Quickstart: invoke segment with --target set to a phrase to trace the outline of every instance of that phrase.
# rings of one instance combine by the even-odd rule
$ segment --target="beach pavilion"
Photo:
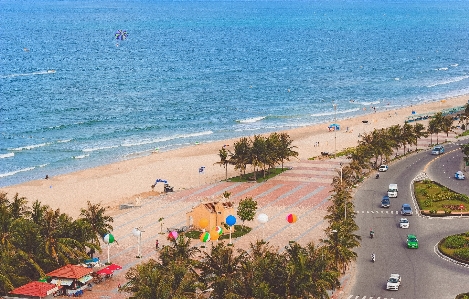
[[[197,206],[193,207],[191,211],[186,213],[188,227],[193,227],[197,229],[204,229],[209,230],[216,226],[221,226],[226,221],[226,217],[230,215],[235,215],[234,203],[223,198],[222,199],[213,201],[208,199],[204,200]],[[207,220],[207,227],[201,227],[200,224],[202,219]]]
[[[54,284],[43,282],[38,281],[34,281],[27,284],[17,288],[9,292],[8,296],[4,296],[3,298],[8,299],[50,299],[54,298],[61,288],[61,287]]]
[[[50,283],[54,284],[58,286],[62,286],[66,295],[77,295],[82,294],[84,290],[88,288],[87,283],[92,280],[92,270],[86,267],[74,265],[69,264],[46,274],[50,279]]]

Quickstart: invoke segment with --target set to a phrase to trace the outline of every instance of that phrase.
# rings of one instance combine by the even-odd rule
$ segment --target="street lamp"
[[[134,236],[136,236],[138,239],[138,253],[137,258],[141,258],[142,257],[141,254],[140,246],[141,242],[141,238],[142,232],[144,232],[141,228],[141,227],[137,228],[134,228],[132,232]]]

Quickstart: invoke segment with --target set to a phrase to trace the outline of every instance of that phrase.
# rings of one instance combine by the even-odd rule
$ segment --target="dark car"
[[[389,196],[385,195],[386,196],[383,196],[381,203],[381,207],[384,208],[389,208],[390,206],[390,200]]]
[[[411,208],[409,204],[403,204],[401,210],[401,214],[404,215],[412,215],[413,213]]]

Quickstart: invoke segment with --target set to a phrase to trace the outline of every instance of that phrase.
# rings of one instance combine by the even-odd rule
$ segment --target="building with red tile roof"
[[[46,274],[46,275],[50,277],[50,282],[53,284],[64,287],[66,294],[69,295],[77,294],[81,292],[87,288],[87,282],[93,279],[91,275],[93,271],[89,268],[77,265],[73,265],[69,264]]]
[[[36,281],[34,281],[27,284],[12,290],[6,298],[16,298],[39,299],[45,299],[54,298],[53,294],[59,291],[60,287],[54,284]]]

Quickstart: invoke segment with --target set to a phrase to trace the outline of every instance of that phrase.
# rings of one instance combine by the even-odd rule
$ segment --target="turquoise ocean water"
[[[392,108],[469,93],[469,1],[412,0],[400,1],[341,1],[329,0],[253,1],[63,0],[0,0],[0,137],[0,187],[83,169],[149,154],[155,149],[165,151],[191,144],[282,130],[332,120],[335,116],[333,105],[337,104],[337,117],[343,118],[370,112],[372,106],[378,109]],[[117,41],[114,36],[117,30],[127,30],[127,40]]]

